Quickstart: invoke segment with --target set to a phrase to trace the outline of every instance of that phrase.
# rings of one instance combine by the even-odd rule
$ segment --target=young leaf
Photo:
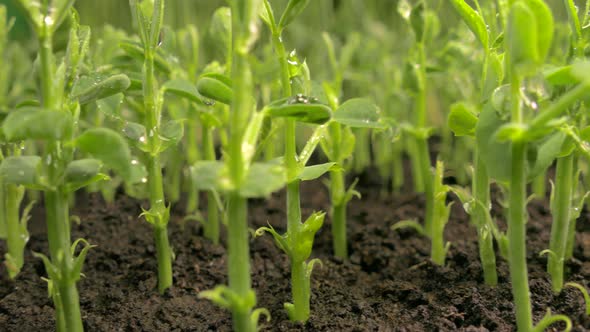
[[[305,96],[299,95],[298,96],[291,98],[279,100],[266,107],[264,111],[267,116],[280,118],[279,117],[291,118],[303,123],[322,124],[328,121],[331,116],[331,110],[328,106],[308,100]]]
[[[107,166],[113,169],[125,179],[130,179],[132,175],[131,172],[131,155],[128,144],[122,136],[111,130],[106,128],[96,128],[88,130],[78,137],[75,141],[76,146],[82,151],[89,154],[103,162]]]
[[[279,22],[279,29],[281,30],[288,26],[295,18],[301,14],[301,13],[307,6],[310,1],[308,0],[290,0]]]
[[[448,117],[448,124],[450,128],[456,136],[474,135],[475,129],[476,128],[478,119],[474,111],[465,103],[460,102],[452,105],[451,110]]]
[[[66,167],[65,176],[65,180],[68,182],[82,182],[86,181],[94,176],[99,173],[102,167],[102,161],[95,159],[82,159],[73,161]]]
[[[465,0],[450,0],[455,9],[469,28],[475,35],[484,48],[488,48],[488,41],[489,37],[486,25],[481,15],[465,2]]]
[[[279,165],[270,163],[253,163],[243,184],[239,190],[242,197],[249,198],[266,198],[272,193],[280,189],[285,185],[286,181],[285,171],[283,167]]]
[[[209,34],[210,38],[214,41],[214,46],[219,49],[223,58],[226,59],[231,49],[232,43],[231,18],[231,12],[230,8],[226,7],[220,7],[213,14],[209,28]]]
[[[123,103],[124,97],[123,93],[119,93],[109,97],[101,99],[96,102],[98,110],[109,117],[114,118],[112,119],[123,120],[120,112],[122,103]]]
[[[220,183],[223,182],[224,167],[224,163],[220,161],[199,161],[190,168],[192,179],[194,184],[198,190],[203,190],[212,191],[221,189],[220,187]]]
[[[419,3],[412,8],[409,19],[410,24],[415,34],[417,41],[421,42],[424,38],[425,21],[425,17],[424,2],[419,0]]]
[[[539,61],[543,61],[546,58],[552,43],[554,31],[554,22],[551,10],[547,5],[544,0],[528,0],[526,3],[529,9],[531,10],[535,17],[535,24],[537,31],[536,35],[537,37],[537,45],[536,45],[539,58]]]
[[[335,167],[337,163],[332,162],[316,165],[304,167],[302,171],[296,177],[302,181],[307,181],[316,179],[320,177]]]
[[[42,164],[41,161],[41,157],[37,156],[19,156],[17,157],[9,157],[3,160],[0,166],[0,177],[2,177],[5,184],[12,184],[23,185],[29,187],[38,187],[40,180],[40,176]]]
[[[179,120],[172,120],[162,125],[160,133],[160,136],[163,142],[161,149],[162,152],[168,148],[168,147],[177,145],[182,138],[184,134],[184,130],[183,121]]]
[[[229,105],[231,104],[233,96],[233,91],[232,87],[231,80],[225,76],[220,74],[210,73],[202,76],[197,83],[197,89],[200,95],[213,100]]]
[[[120,43],[120,47],[130,56],[142,62],[143,63],[145,55],[143,47],[141,44],[134,41],[128,40]],[[172,68],[168,61],[163,58],[160,54],[156,52],[154,56],[154,64],[156,69],[167,75],[168,75],[172,72]]]
[[[511,171],[510,167],[511,163],[511,153],[510,142],[498,142],[494,136],[496,132],[505,122],[501,120],[494,108],[489,103],[484,105],[483,109],[479,116],[479,120],[475,129],[476,140],[479,151],[486,151],[480,155],[490,173],[490,177],[500,181],[507,181],[510,179]]]
[[[161,90],[165,93],[170,93],[182,98],[185,98],[191,101],[199,104],[203,104],[198,91],[194,84],[187,80],[181,79],[176,79],[165,82]]]
[[[71,113],[63,111],[51,111],[33,107],[27,107],[12,112],[7,116],[2,125],[3,132],[7,140],[12,141],[19,141],[28,139],[39,140],[60,140],[65,138],[72,133],[73,122]]]
[[[302,228],[301,226],[301,231],[298,235],[295,247],[290,249],[292,252],[291,259],[300,262],[307,260],[311,254],[312,249],[315,235],[322,226],[324,222],[325,213],[321,212],[315,212],[304,222]]]
[[[80,78],[77,82],[72,91],[71,97],[78,100],[81,104],[86,104],[90,102],[108,97],[122,92],[128,89],[131,83],[128,77],[124,74],[119,74],[108,77],[105,77],[101,75],[90,75]]]
[[[368,99],[362,98],[358,98],[354,99],[351,99],[342,104],[333,114],[333,120],[339,123],[350,127],[361,128],[368,128],[383,129],[388,128],[386,124],[381,122],[380,114],[380,110],[373,102]]]
[[[510,60],[512,64],[518,67],[527,66],[527,67],[538,63],[540,58],[538,46],[537,25],[534,13],[530,10],[526,3],[520,1],[515,3],[511,6],[507,30],[506,47],[510,56]]]

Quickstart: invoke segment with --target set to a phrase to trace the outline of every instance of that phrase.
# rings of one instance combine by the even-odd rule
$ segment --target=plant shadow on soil
[[[445,268],[429,262],[429,242],[411,230],[390,231],[390,226],[400,220],[422,217],[424,201],[418,194],[381,195],[373,170],[362,177],[359,188],[363,196],[349,204],[348,219],[350,261],[346,262],[331,257],[330,218],[315,238],[314,255],[322,260],[323,266],[314,270],[312,279],[311,318],[306,324],[290,323],[282,305],[290,299],[289,265],[287,258],[275,245],[269,235],[251,240],[252,281],[258,297],[258,305],[269,309],[273,319],[263,325],[263,331],[515,331],[515,324],[507,262],[498,258],[499,286],[492,288],[484,285],[478,255],[476,233],[458,202],[454,205],[445,236],[452,243]],[[170,237],[176,256],[174,264],[174,287],[161,297],[157,292],[155,250],[150,225],[137,219],[143,203],[120,194],[112,206],[107,206],[97,194],[80,194],[72,214],[80,218],[81,224],[73,224],[73,238],[82,237],[99,246],[90,251],[84,267],[85,277],[79,283],[81,307],[86,331],[231,331],[231,318],[228,312],[197,296],[199,292],[226,282],[226,256],[224,244],[214,245],[202,237],[202,228],[198,223],[189,222],[181,229],[182,204],[174,208],[170,228]],[[53,309],[45,284],[41,279],[45,274],[42,261],[33,258],[31,252],[47,252],[43,211],[38,204],[29,223],[31,233],[24,270],[15,281],[10,281],[4,268],[0,266],[0,331],[28,332],[54,330]],[[574,323],[574,331],[590,331],[590,318],[586,317],[583,299],[578,290],[568,288],[554,297],[545,268],[546,259],[537,254],[548,246],[551,218],[547,202],[533,201],[529,206],[530,219],[527,226],[529,275],[535,321],[539,320],[547,309],[568,315]],[[579,220],[574,259],[567,262],[568,280],[583,283],[590,278],[590,213],[585,210]],[[250,203],[250,227],[255,228],[269,224],[283,232],[285,225],[284,192],[278,192],[268,200],[255,200]],[[316,210],[328,211],[329,194],[319,180],[302,184],[302,212],[305,217]],[[501,208],[494,203],[493,214],[501,219]],[[564,327],[557,324],[552,327],[555,332]],[[0,254],[6,249],[2,242]]]

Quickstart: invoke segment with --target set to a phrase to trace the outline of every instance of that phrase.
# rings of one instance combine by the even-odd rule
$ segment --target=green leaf
[[[192,182],[196,187],[197,190],[202,190],[211,191],[220,190],[221,183],[223,182],[225,171],[225,167],[223,162],[219,161],[199,161],[190,168],[192,178]]]
[[[476,113],[472,108],[471,105],[461,102],[452,105],[451,110],[448,117],[448,124],[450,128],[456,136],[470,136],[474,135],[478,120]]]
[[[100,74],[94,74],[82,77],[77,81],[72,91],[71,98],[79,100],[80,104],[86,104],[90,102],[108,97],[122,92],[128,89],[131,84],[130,79],[124,74],[118,74],[106,77]]]
[[[160,137],[162,140],[162,145],[160,151],[163,151],[170,147],[178,144],[184,135],[184,128],[182,120],[172,120],[162,125],[160,129]]]
[[[127,40],[120,43],[120,47],[130,56],[134,58],[142,63],[144,62],[144,51],[143,47],[140,43],[131,40]],[[164,57],[157,52],[154,56],[154,64],[156,69],[165,74],[168,75],[172,72],[172,68],[168,62]]]
[[[552,43],[554,31],[554,22],[551,10],[547,5],[544,0],[527,0],[526,4],[535,16],[535,24],[537,31],[536,35],[537,37],[537,50],[540,62],[544,61],[548,54]]]
[[[322,226],[324,222],[325,217],[325,213],[321,212],[315,212],[302,224],[301,230],[299,234],[297,234],[297,240],[293,242],[295,243],[295,247],[290,249],[292,250],[291,260],[297,262],[302,262],[308,259],[311,254],[315,235]]]
[[[124,95],[122,93],[118,93],[109,97],[101,99],[96,102],[98,110],[109,117],[113,119],[121,120],[122,116],[120,112],[122,104],[124,99]]]
[[[425,21],[425,16],[424,3],[420,0],[419,3],[412,8],[409,19],[410,24],[415,34],[417,41],[422,41],[424,37]]]
[[[281,30],[288,26],[294,19],[300,15],[310,2],[309,0],[290,0],[280,20],[278,25]]]
[[[213,14],[209,28],[209,35],[214,43],[213,46],[220,51],[222,59],[226,59],[231,49],[232,42],[231,19],[231,12],[230,8],[226,7],[219,7]]]
[[[485,22],[481,15],[465,2],[465,0],[451,0],[452,5],[472,32],[473,32],[478,39],[482,46],[487,49],[489,37]]]
[[[275,118],[290,118],[302,123],[321,124],[326,123],[330,118],[332,114],[331,110],[328,106],[318,103],[314,100],[301,95],[299,95],[294,97],[280,100],[272,103],[264,109],[265,115]]]
[[[333,114],[333,119],[334,121],[347,126],[355,128],[365,128],[386,129],[388,124],[381,122],[381,111],[373,102],[365,98],[357,98],[355,99],[351,99],[342,104]]]
[[[65,176],[65,181],[67,181],[68,191],[72,192],[96,182],[108,179],[108,176],[100,173],[102,167],[102,163],[100,160],[92,159],[82,159],[80,160],[76,160],[72,162],[66,167]]]
[[[327,163],[316,165],[304,167],[302,171],[296,177],[302,181],[307,181],[316,179],[320,177],[324,174],[331,170],[336,166],[336,162]]]
[[[72,269],[68,272],[70,272],[69,279],[75,282],[79,280],[81,276],[81,273],[84,262],[88,252],[90,249],[96,247],[96,245],[92,245],[87,241],[83,239],[77,239],[71,246],[71,252],[73,257],[77,247],[79,243],[82,243],[84,246],[77,257],[74,257]]]
[[[529,67],[538,63],[540,58],[538,46],[537,25],[534,13],[529,8],[525,2],[514,2],[510,9],[507,31],[507,35],[505,39],[507,52],[510,54],[510,60],[512,64],[518,67]]]
[[[194,84],[188,80],[180,79],[174,79],[166,82],[162,87],[163,92],[172,94],[199,104],[203,104],[198,91]]]
[[[562,151],[563,146],[566,141],[567,137],[566,133],[561,132],[557,132],[550,136],[538,146],[537,150],[537,154],[533,165],[527,175],[527,178],[530,180],[543,173],[553,162]]]
[[[490,177],[502,182],[510,180],[511,168],[511,142],[498,142],[495,138],[495,134],[500,127],[506,123],[498,115],[490,103],[484,105],[483,109],[479,116],[479,120],[475,132],[476,140],[479,151],[485,151],[480,155],[489,172]]]
[[[61,140],[68,137],[72,131],[73,122],[71,113],[63,111],[54,111],[46,110],[34,107],[26,107],[12,112],[7,116],[2,125],[3,132],[7,140],[12,141],[19,141],[28,139],[39,140]]]
[[[220,74],[213,73],[209,73],[202,76],[197,83],[197,89],[200,95],[209,99],[220,102],[227,105],[231,104],[233,97],[233,92],[231,80],[225,76]]]
[[[19,156],[15,157],[9,157],[3,160],[0,166],[0,177],[2,177],[5,184],[10,184],[23,185],[35,189],[39,188],[42,169],[41,157],[37,156]]]
[[[244,182],[239,190],[242,197],[249,198],[266,198],[272,193],[284,187],[286,183],[286,177],[284,167],[280,165],[269,163],[253,163],[251,166]]]
[[[131,178],[132,174],[131,169],[131,155],[128,144],[123,137],[112,130],[105,128],[94,128],[86,131],[75,140],[76,146],[82,151],[91,155],[97,159],[101,160],[105,165],[113,169],[126,180]]]

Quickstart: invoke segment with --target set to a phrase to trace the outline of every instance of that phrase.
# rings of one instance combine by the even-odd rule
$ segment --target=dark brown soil
[[[495,289],[483,285],[475,233],[459,204],[455,204],[445,236],[452,243],[446,267],[440,267],[429,262],[429,242],[411,230],[391,231],[390,226],[398,220],[422,217],[423,201],[418,195],[406,194],[382,197],[372,181],[365,179],[361,188],[364,198],[350,202],[349,219],[350,262],[332,258],[329,220],[316,238],[314,255],[323,261],[323,267],[314,271],[312,283],[312,316],[307,324],[290,323],[282,307],[290,296],[288,261],[268,235],[251,241],[253,285],[257,293],[259,306],[270,309],[272,319],[263,330],[268,331],[513,331],[515,325],[507,265],[504,260],[499,260],[499,284]],[[180,226],[181,215],[179,207],[170,225],[170,234],[176,255],[174,266],[174,287],[162,297],[156,291],[156,266],[151,228],[137,219],[141,211],[139,202],[120,196],[114,206],[106,206],[97,195],[80,195],[74,214],[81,218],[81,225],[73,224],[73,236],[85,238],[98,246],[89,253],[84,270],[86,277],[79,284],[83,320],[87,331],[230,331],[231,322],[229,313],[196,296],[199,292],[225,282],[226,258],[224,245],[213,245],[202,237],[201,226],[190,222],[183,231]],[[41,261],[32,257],[31,251],[48,252],[42,211],[38,207],[30,223],[31,236],[25,269],[15,281],[7,280],[6,272],[0,266],[0,331],[54,331],[53,307],[42,279],[45,274]],[[529,273],[535,317],[538,321],[549,307],[555,313],[563,313],[572,318],[576,331],[590,331],[590,319],[585,316],[583,298],[577,290],[567,289],[558,296],[553,296],[545,269],[546,260],[537,254],[548,246],[550,218],[546,203],[533,201],[529,206],[530,220],[528,225]],[[585,284],[590,278],[590,215],[585,210],[578,224],[579,233],[574,260],[567,263],[571,280]],[[284,228],[284,195],[280,192],[267,201],[252,201],[250,212],[251,228],[270,224],[280,230]],[[302,191],[303,214],[308,215],[314,210],[326,210],[329,206],[327,191],[319,181],[304,184]],[[6,248],[0,243],[0,254]]]

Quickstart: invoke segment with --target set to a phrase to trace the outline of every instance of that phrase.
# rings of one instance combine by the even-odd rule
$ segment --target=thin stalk
[[[7,184],[4,189],[6,194],[5,199],[5,215],[7,222],[7,241],[8,253],[12,259],[9,274],[11,277],[15,277],[21,269],[24,263],[24,249],[27,239],[21,237],[21,227],[19,215],[21,189],[17,185],[11,184]]]
[[[287,172],[287,178],[291,181],[287,185],[287,232],[291,241],[290,248],[297,248],[302,225],[301,220],[300,193],[300,180],[295,179],[298,168],[296,138],[296,121],[291,119],[285,119],[285,134],[284,138],[285,146],[285,153],[284,155]],[[293,309],[290,319],[296,321],[304,322],[308,320],[310,311],[310,293],[308,277],[306,275],[306,263],[294,255],[291,255],[291,278]],[[281,70],[281,80],[283,97],[290,97],[292,93],[286,50],[281,38],[280,32],[275,28],[272,35],[272,41]],[[274,26],[274,17],[272,20]]]
[[[6,214],[1,212],[1,211],[5,211],[5,206],[6,188],[4,184],[4,182],[0,177],[0,239],[7,239],[8,235],[8,228]]]
[[[392,142],[392,161],[391,165],[392,169],[392,192],[399,192],[402,188],[405,182],[405,178],[404,174],[402,153],[400,145]]]
[[[347,240],[346,217],[345,191],[344,182],[344,172],[341,170],[334,170],[330,172],[330,187],[332,206],[332,228],[333,248],[335,256],[344,259],[348,258]]]
[[[210,190],[207,194],[207,221],[205,224],[204,231],[205,237],[212,241],[213,243],[218,244],[219,242],[219,213],[215,193]],[[202,143],[204,150],[204,160],[216,160],[215,149],[212,128],[205,125],[202,129]]]
[[[245,298],[252,292],[251,286],[250,267],[249,244],[249,235],[247,223],[247,200],[239,196],[239,192],[231,192],[228,196],[228,264],[229,287],[240,297]],[[254,332],[253,327],[250,321],[250,312],[251,308],[245,308],[242,306],[238,306],[232,311],[234,331],[245,332]]]
[[[70,250],[70,234],[68,196],[58,189],[57,191],[45,191],[46,217],[49,246],[52,260],[60,270],[63,276],[61,279],[57,280],[57,287],[61,305],[56,306],[56,314],[59,323],[61,316],[66,327],[64,331],[73,332],[83,331],[78,295],[74,280],[66,277],[72,269],[72,254]]]
[[[199,160],[199,148],[197,142],[197,134],[198,128],[196,120],[191,120],[186,124],[188,125],[187,138],[187,160],[190,166]],[[191,183],[187,189],[188,193],[186,209],[185,211],[187,214],[191,214],[197,212],[199,204],[199,192],[196,186],[196,184],[192,183],[192,178],[190,179]]]
[[[162,170],[159,152],[154,153],[147,153],[149,195],[150,203],[150,213],[155,214],[153,222],[157,253],[158,267],[158,289],[161,294],[172,285],[172,252],[169,244],[167,232],[168,217],[164,194],[162,176]],[[147,143],[150,148],[155,151],[159,145],[159,141],[160,111],[158,105],[157,81],[155,76],[154,63],[154,51],[151,45],[144,45],[145,51],[145,58],[143,68],[143,88],[144,106],[146,114],[145,119],[145,126],[148,132]]]
[[[544,199],[546,195],[546,176],[545,172],[542,172],[542,173],[534,178],[532,184],[532,189],[535,196],[539,199]]]
[[[515,305],[516,318],[518,331],[523,332],[528,332],[533,329],[532,314],[528,278],[528,272],[526,258],[526,169],[526,143],[521,141],[512,141],[512,150],[510,192],[508,214],[508,225],[507,234],[509,242],[509,265],[513,296]],[[517,74],[513,72],[511,80],[511,119],[513,123],[522,123],[523,119],[520,96],[520,79]]]
[[[434,212],[434,203],[435,199],[434,195],[433,176],[427,141],[425,138],[417,138],[415,141],[417,145],[417,149],[419,153],[419,169],[416,171],[421,173],[424,180],[425,206],[424,228],[427,235],[431,237],[432,233]]]
[[[484,280],[487,285],[493,286],[497,285],[496,257],[493,247],[493,239],[487,226],[488,211],[490,203],[489,182],[489,177],[485,165],[481,159],[479,151],[476,146],[475,157],[475,164],[473,186],[473,191],[474,199],[477,204],[471,215],[472,223],[477,226],[480,257],[484,276]],[[476,206],[480,204],[482,206]]]
[[[570,211],[571,211],[573,181],[574,173],[574,153],[564,157],[558,158],[556,167],[555,186],[555,194],[551,209],[552,207],[553,220],[551,232],[550,247],[552,254],[549,255],[548,260],[547,271],[551,275],[552,287],[555,294],[559,293],[563,287],[564,279],[564,269],[565,253],[567,244],[569,225],[571,221]]]
[[[52,298],[59,297],[59,301],[54,302],[56,311],[57,328],[69,332],[79,332],[83,331],[78,295],[75,282],[68,277],[72,268],[72,254],[70,250],[70,226],[68,198],[63,189],[59,187],[55,190],[45,191],[46,219],[48,240],[52,262],[57,265],[63,277],[55,282],[58,292]],[[48,26],[44,26],[39,35],[39,53],[41,68],[41,80],[42,106],[48,111],[62,111],[57,107],[59,103],[54,88],[54,71],[52,41],[52,36]],[[63,163],[60,152],[60,143],[52,142],[47,147],[45,158],[51,157],[53,163],[49,168],[49,178],[52,184],[58,183]]]
[[[525,218],[526,212],[526,175],[525,171],[526,153],[526,144],[522,142],[512,142],[512,169],[510,187],[510,196],[508,228],[509,250],[509,263],[513,297],[514,299],[518,331],[525,332],[531,331],[533,327],[532,320],[531,307],[528,278],[528,273],[526,259],[526,222]]]

